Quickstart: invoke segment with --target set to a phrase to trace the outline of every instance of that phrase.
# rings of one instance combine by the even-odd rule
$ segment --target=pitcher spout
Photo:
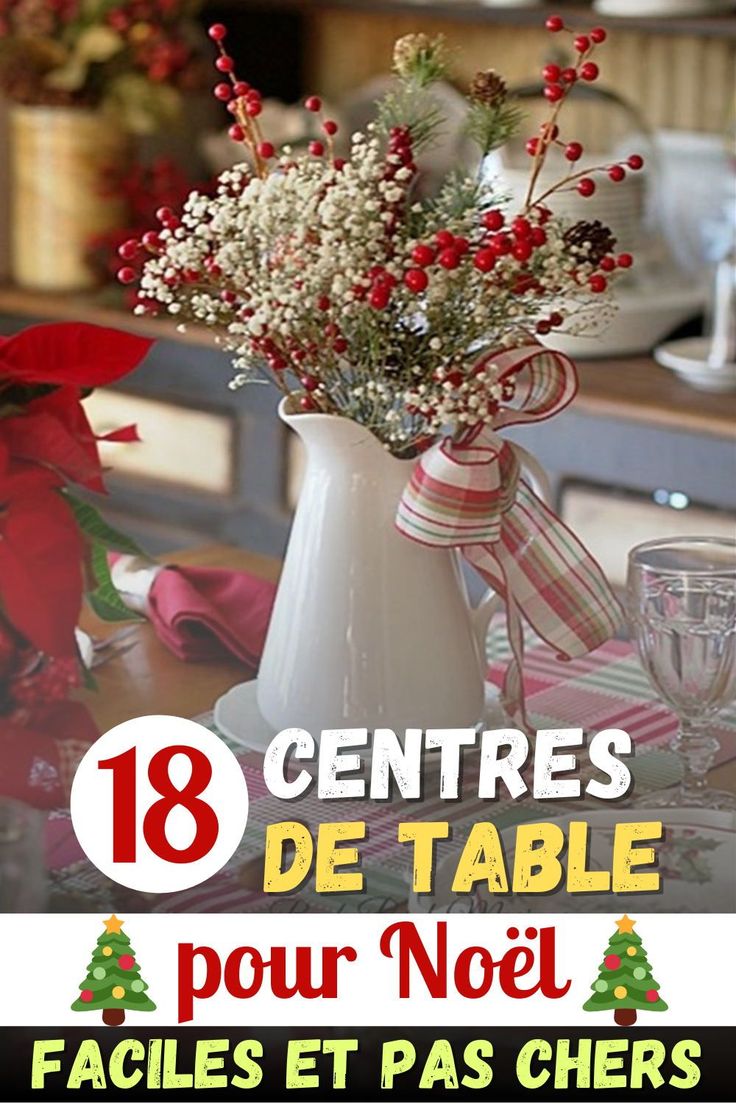
[[[293,401],[286,397],[279,404],[278,412],[281,420],[293,430],[304,443],[310,456],[319,453],[325,455],[336,452],[343,453],[345,462],[351,449],[358,450],[356,458],[359,464],[370,458],[373,463],[384,461],[388,463],[395,459],[369,429],[345,417],[317,412],[304,412],[293,409]]]

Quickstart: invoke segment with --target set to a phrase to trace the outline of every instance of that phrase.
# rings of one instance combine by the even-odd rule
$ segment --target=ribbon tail
[[[522,673],[525,621],[563,660],[581,656],[595,649],[616,633],[622,612],[599,565],[570,530],[518,475],[522,466],[512,444],[502,441],[496,431],[505,425],[539,421],[563,410],[574,397],[577,385],[575,369],[570,359],[532,343],[522,348],[495,352],[486,358],[501,379],[514,379],[515,405],[501,410],[491,426],[469,433],[462,442],[443,439],[421,456],[402,495],[396,518],[397,528],[408,538],[435,548],[456,548],[507,603],[507,628],[512,657],[503,684],[502,699],[510,717],[528,727]]]
[[[575,535],[538,497],[525,482],[521,479],[514,505],[504,516],[500,541],[493,547],[493,554],[507,578],[508,591],[514,594],[525,619],[541,639],[556,650],[561,659],[571,659],[594,650],[615,634],[621,622],[621,609],[599,565]]]
[[[592,651],[614,635],[620,618],[620,608],[598,564],[566,526],[534,493],[524,481],[520,481],[515,503],[503,516],[498,542],[469,545],[462,549],[464,557],[501,596],[506,604],[508,637],[512,656],[503,684],[502,699],[505,709],[515,722],[528,727],[522,675],[524,648],[523,621],[527,622],[541,640],[556,650],[559,658],[568,659]]]

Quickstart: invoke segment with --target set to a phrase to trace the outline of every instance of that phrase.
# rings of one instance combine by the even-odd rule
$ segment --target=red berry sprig
[[[332,166],[338,170],[344,166],[344,160],[339,163],[335,156],[335,148],[334,139],[339,129],[338,123],[334,119],[324,117],[322,99],[316,95],[308,95],[304,102],[304,106],[308,112],[320,116],[321,131],[325,136],[327,149]],[[325,155],[325,142],[314,140],[309,143],[309,151],[312,156],[321,157]]]
[[[561,107],[574,86],[579,80],[590,83],[597,80],[600,72],[597,63],[590,59],[594,49],[608,38],[604,27],[595,27],[587,34],[579,34],[568,28],[560,15],[552,15],[546,21],[545,26],[550,33],[567,32],[573,36],[573,46],[577,55],[574,66],[564,68],[552,63],[545,65],[542,71],[545,97],[552,107],[547,121],[541,126],[539,136],[527,140],[526,150],[534,160],[524,207],[525,212],[557,191],[575,189],[584,199],[592,196],[598,188],[592,174],[606,173],[613,183],[623,182],[627,175],[627,170],[637,171],[643,167],[643,158],[636,153],[624,161],[606,165],[596,165],[573,173],[572,168],[583,156],[583,146],[577,141],[560,141],[557,120]],[[567,174],[539,196],[535,196],[535,189],[549,149],[553,144],[559,147],[570,166]]]
[[[263,139],[257,120],[263,109],[261,93],[236,77],[234,59],[228,54],[224,44],[228,32],[224,24],[216,23],[210,26],[208,33],[211,40],[216,44],[218,51],[214,64],[216,70],[227,78],[214,86],[213,93],[216,99],[225,104],[236,120],[228,129],[229,136],[233,141],[245,145],[251,155],[257,175],[262,179],[268,175],[268,161],[276,154],[273,145]]]

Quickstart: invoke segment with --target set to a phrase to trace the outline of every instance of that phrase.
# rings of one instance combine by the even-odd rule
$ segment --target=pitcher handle
[[[471,624],[476,640],[479,654],[485,662],[486,654],[486,640],[491,619],[494,614],[503,607],[503,599],[490,586],[476,606],[471,609]]]
[[[471,611],[471,623],[476,639],[480,655],[485,658],[486,639],[491,618],[503,605],[503,599],[489,587],[478,603]],[[522,472],[537,496],[548,506],[552,506],[553,496],[552,487],[548,474],[534,456],[524,448],[514,443],[514,447],[522,466]]]
[[[551,482],[547,473],[537,459],[526,449],[514,443],[514,449],[521,463],[523,475],[526,479],[534,492],[548,507],[553,508],[553,492]]]

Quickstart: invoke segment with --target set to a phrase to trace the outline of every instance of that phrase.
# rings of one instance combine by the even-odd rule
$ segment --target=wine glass
[[[649,541],[633,548],[629,554],[627,588],[630,623],[644,670],[654,688],[679,717],[679,731],[670,746],[681,757],[684,779],[677,790],[646,798],[646,806],[665,807],[676,806],[736,810],[736,795],[707,787],[707,775],[720,745],[709,727],[718,713],[736,696],[736,540],[713,537],[685,537]]]

